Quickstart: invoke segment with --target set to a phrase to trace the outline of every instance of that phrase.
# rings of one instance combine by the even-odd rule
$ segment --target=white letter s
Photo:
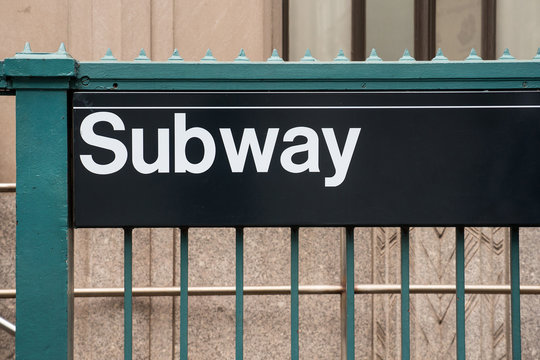
[[[95,174],[102,175],[106,175],[114,173],[120,170],[125,164],[128,157],[128,153],[126,148],[122,142],[116,139],[111,138],[95,134],[93,128],[96,123],[101,122],[106,122],[112,125],[114,131],[125,130],[125,126],[120,117],[113,113],[109,112],[97,112],[89,115],[82,121],[80,129],[81,138],[89,145],[109,150],[113,152],[115,157],[113,161],[107,164],[99,164],[94,161],[92,155],[80,155],[81,162],[86,169]]]

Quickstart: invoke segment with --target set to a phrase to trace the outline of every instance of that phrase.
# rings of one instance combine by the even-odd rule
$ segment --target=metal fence
[[[20,359],[72,359],[73,327],[73,297],[124,297],[124,350],[126,359],[132,359],[132,296],[180,296],[180,359],[188,359],[188,300],[190,296],[236,295],[236,359],[243,359],[243,295],[290,294],[291,308],[291,359],[299,359],[299,294],[340,294],[341,300],[342,359],[355,359],[354,294],[401,294],[401,358],[410,359],[409,296],[415,293],[456,294],[456,339],[458,359],[465,359],[465,293],[511,294],[512,359],[521,359],[520,310],[520,294],[540,294],[540,286],[520,286],[519,269],[519,228],[506,223],[499,226],[510,226],[511,285],[465,285],[465,226],[455,227],[456,255],[456,285],[409,285],[409,225],[401,226],[401,285],[356,284],[354,277],[354,226],[343,229],[341,248],[341,285],[299,285],[299,227],[290,227],[291,286],[244,286],[244,227],[236,227],[236,287],[188,287],[188,254],[189,228],[180,228],[181,262],[180,287],[132,288],[132,228],[124,228],[124,288],[73,289],[73,242],[70,195],[69,145],[71,122],[70,97],[73,91],[210,90],[293,90],[359,91],[370,90],[500,90],[540,89],[540,53],[531,61],[517,61],[506,51],[498,61],[483,61],[473,52],[465,61],[448,61],[440,51],[431,62],[416,62],[406,51],[399,62],[384,62],[374,53],[364,62],[349,62],[341,52],[333,62],[315,62],[309,53],[299,62],[284,63],[275,51],[267,62],[249,62],[242,50],[235,62],[217,62],[210,52],[198,63],[183,62],[176,50],[167,62],[151,62],[143,51],[133,62],[118,62],[109,51],[100,62],[78,62],[70,57],[62,45],[56,53],[32,53],[28,45],[21,53],[0,63],[0,95],[17,95],[17,263],[16,267],[17,289],[0,289],[0,298],[17,298],[16,354]],[[0,191],[15,191],[15,184],[3,184]],[[0,322],[0,326],[9,330],[11,325]]]

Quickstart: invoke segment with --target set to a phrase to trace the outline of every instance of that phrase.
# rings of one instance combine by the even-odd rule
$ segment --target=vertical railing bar
[[[132,360],[132,228],[125,228],[124,231],[124,360]]]
[[[355,303],[354,294],[354,227],[350,226],[346,228],[346,271],[347,275],[346,284],[346,299],[347,337],[347,360],[355,360],[355,312],[354,307]]]
[[[465,263],[464,246],[465,240],[464,227],[459,225],[456,229],[456,340],[457,360],[465,360]]]
[[[291,230],[291,360],[299,360],[299,227],[292,227]]]
[[[410,302],[409,271],[409,226],[401,227],[401,358],[405,360],[410,359]]]
[[[181,256],[180,263],[181,267],[180,282],[180,360],[188,360],[188,228],[180,228],[181,248]]]
[[[346,290],[340,294],[340,326],[341,348],[341,355],[340,360],[347,360],[347,295]],[[346,250],[346,228],[342,228],[340,234],[340,269],[341,285],[345,290],[347,281],[347,273]]]
[[[520,319],[520,277],[519,254],[519,227],[510,227],[510,254],[511,276],[511,312],[512,334],[512,360],[521,360],[521,342]]]
[[[237,227],[236,230],[236,360],[243,360],[243,289],[244,282],[243,261],[243,256],[244,236],[242,227]]]

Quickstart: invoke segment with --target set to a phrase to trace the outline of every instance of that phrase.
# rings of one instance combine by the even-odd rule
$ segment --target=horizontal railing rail
[[[397,284],[365,284],[353,286],[355,294],[401,294],[401,286]],[[236,294],[236,288],[232,286],[215,286],[188,287],[188,295],[193,296],[232,296]],[[180,296],[180,287],[133,287],[132,292],[134,297]],[[75,288],[74,297],[122,297],[124,293],[124,288],[113,287],[111,288]],[[332,295],[345,293],[346,289],[339,285],[299,285],[299,294],[314,295]],[[507,295],[511,294],[511,285],[465,285],[465,294],[480,294]],[[244,286],[243,295],[290,295],[291,287],[286,285],[279,286]],[[445,284],[443,285],[410,285],[410,294],[456,294],[456,285]],[[520,285],[520,295],[540,295],[540,285]],[[16,289],[0,289],[0,299],[16,298]]]

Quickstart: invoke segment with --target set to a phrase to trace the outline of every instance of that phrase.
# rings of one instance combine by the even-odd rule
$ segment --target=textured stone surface
[[[16,171],[15,166],[15,97],[7,96],[0,96],[0,146],[0,182],[7,183],[13,183],[16,181],[15,172]]]
[[[15,194],[9,193],[0,193],[0,289],[15,289]],[[0,329],[0,359],[14,359],[15,341],[15,337]],[[13,324],[16,324],[15,311],[15,299],[0,299],[0,316]]]

